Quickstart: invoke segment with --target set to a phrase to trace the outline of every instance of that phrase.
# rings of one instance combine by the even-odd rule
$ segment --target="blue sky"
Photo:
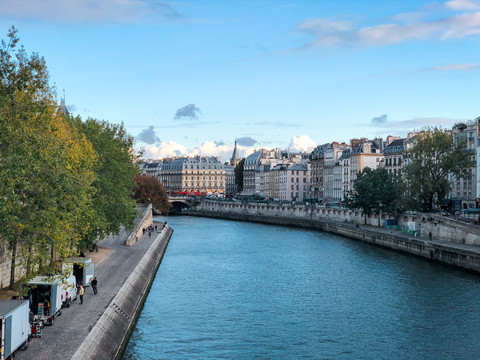
[[[72,114],[124,124],[148,157],[157,158],[174,155],[221,155],[226,161],[238,139],[241,156],[259,148],[292,147],[308,151],[315,144],[361,137],[405,136],[408,132],[429,125],[447,126],[479,116],[480,52],[480,0],[457,0],[436,2],[373,0],[368,1],[270,0],[220,1],[72,0],[0,0],[0,26],[4,40],[10,25],[16,25],[22,43],[28,52],[36,52],[45,57],[51,76],[60,96],[65,91],[67,104]]]

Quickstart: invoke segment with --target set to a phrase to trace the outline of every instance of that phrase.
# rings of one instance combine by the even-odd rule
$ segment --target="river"
[[[478,338],[480,327],[480,277],[413,257],[378,248],[339,236],[308,230],[222,220],[181,216],[166,219],[175,230],[125,353],[124,359],[392,359],[476,359],[480,357],[480,342]]]

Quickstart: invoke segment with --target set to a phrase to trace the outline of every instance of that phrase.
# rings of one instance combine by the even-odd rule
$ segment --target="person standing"
[[[429,232],[429,240],[432,241],[432,232]]]
[[[78,294],[80,297],[80,304],[83,304],[84,289],[82,285],[80,285],[79,288]]]
[[[97,279],[95,276],[91,282],[91,285],[95,296],[96,294],[97,296]]]

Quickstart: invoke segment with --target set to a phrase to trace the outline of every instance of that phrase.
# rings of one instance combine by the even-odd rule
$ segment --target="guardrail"
[[[144,226],[144,223],[150,220],[148,219],[152,217],[152,206],[150,203],[145,210],[143,215],[140,221],[137,222],[127,238],[126,237],[125,244],[123,245],[129,246],[133,245],[138,239],[139,233]]]

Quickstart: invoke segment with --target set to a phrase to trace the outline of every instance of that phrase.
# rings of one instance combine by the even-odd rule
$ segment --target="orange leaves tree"
[[[136,216],[135,203],[131,197],[134,185],[134,179],[139,170],[134,160],[133,139],[125,130],[124,125],[112,125],[104,121],[89,119],[84,122],[60,111],[55,91],[49,84],[49,73],[44,59],[35,53],[29,55],[19,44],[16,28],[12,27],[8,33],[7,39],[0,42],[0,251],[9,250],[12,255],[10,283],[11,288],[16,280],[16,268],[19,264],[31,275],[38,270],[52,271],[55,264],[87,248],[105,235],[118,233],[121,226],[132,227]]]
[[[159,180],[155,177],[142,175],[138,175],[135,179],[136,184],[134,190],[133,198],[140,204],[147,204],[151,203],[154,209],[160,212],[164,213],[168,213],[172,205],[169,202],[168,196],[163,186]]]
[[[13,26],[9,32],[7,41],[2,41],[0,47],[0,133],[0,238],[12,253],[10,284],[11,288],[16,278],[15,271],[17,264],[23,264],[28,272],[73,254],[79,238],[77,230],[77,218],[83,216],[88,210],[93,194],[92,183],[94,179],[93,168],[96,158],[92,147],[80,133],[66,123],[58,109],[54,91],[49,85],[49,76],[45,61],[37,54],[28,55],[24,49],[18,47],[17,31]]]

